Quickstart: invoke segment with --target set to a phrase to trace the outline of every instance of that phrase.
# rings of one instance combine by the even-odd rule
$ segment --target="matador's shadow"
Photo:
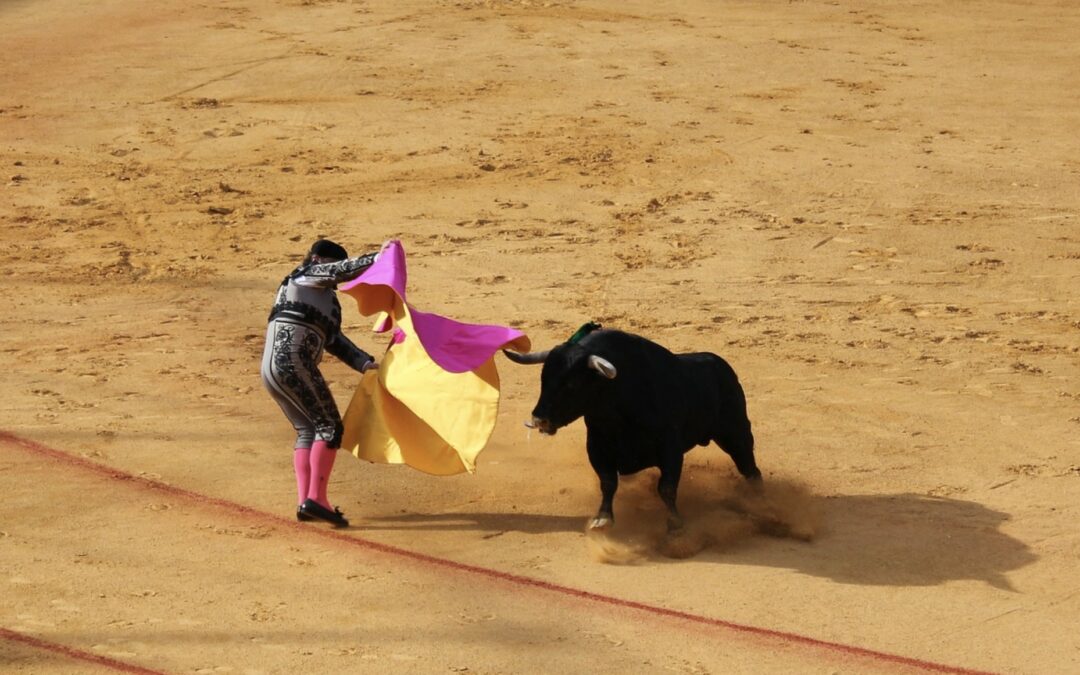
[[[478,513],[461,513],[427,514],[413,513],[374,517],[364,521],[363,528],[367,530],[389,529],[398,530],[456,531],[467,530],[482,532],[482,538],[488,539],[510,532],[520,532],[530,534],[542,534],[562,532],[581,532],[586,521],[585,516],[567,516],[521,513],[502,513],[480,512]]]

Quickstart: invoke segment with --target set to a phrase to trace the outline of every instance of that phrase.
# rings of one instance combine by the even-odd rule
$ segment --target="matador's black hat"
[[[348,255],[345,248],[338,244],[328,239],[319,239],[311,247],[309,254],[336,261],[348,259]]]

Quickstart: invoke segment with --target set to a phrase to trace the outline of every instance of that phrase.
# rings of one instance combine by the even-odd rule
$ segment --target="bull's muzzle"
[[[554,435],[558,428],[549,420],[533,416],[531,419],[525,422],[525,426],[531,429],[536,429],[541,433],[547,435]]]

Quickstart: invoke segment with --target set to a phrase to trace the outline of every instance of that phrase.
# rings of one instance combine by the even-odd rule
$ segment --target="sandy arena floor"
[[[1080,6],[1069,0],[678,2],[591,0],[274,1],[7,0],[0,5],[0,218],[5,303],[0,334],[0,670],[6,673],[892,673],[924,670],[1053,673],[1080,672]],[[318,235],[339,239],[357,254],[399,237],[409,254],[411,303],[465,321],[517,325],[542,349],[564,339],[587,319],[642,334],[677,350],[714,350],[736,366],[747,392],[770,502],[749,502],[726,456],[715,447],[692,451],[680,493],[689,531],[669,539],[649,473],[623,482],[609,539],[583,533],[599,499],[579,422],[550,439],[523,428],[539,388],[538,370],[499,360],[503,397],[499,424],[475,474],[437,479],[410,469],[339,458],[330,493],[355,525],[344,533],[293,521],[292,431],[257,377],[266,316],[276,285]],[[324,369],[343,408],[360,377],[330,357]],[[386,344],[350,304],[346,332],[372,353]],[[797,536],[772,537],[754,527],[760,508],[779,515]]]

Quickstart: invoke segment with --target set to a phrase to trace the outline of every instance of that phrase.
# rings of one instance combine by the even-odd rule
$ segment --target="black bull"
[[[732,367],[715,353],[676,354],[642,337],[615,330],[595,330],[545,352],[519,354],[505,350],[507,357],[518,363],[543,363],[540,394],[529,425],[548,435],[584,416],[589,461],[599,478],[602,500],[597,514],[590,523],[591,528],[605,528],[614,521],[613,502],[620,474],[632,474],[651,467],[659,468],[658,494],[668,508],[668,527],[675,530],[683,524],[675,503],[685,453],[695,446],[715,442],[732,457],[739,472],[749,481],[760,482],[762,476],[754,460],[754,442],[744,392]]]

